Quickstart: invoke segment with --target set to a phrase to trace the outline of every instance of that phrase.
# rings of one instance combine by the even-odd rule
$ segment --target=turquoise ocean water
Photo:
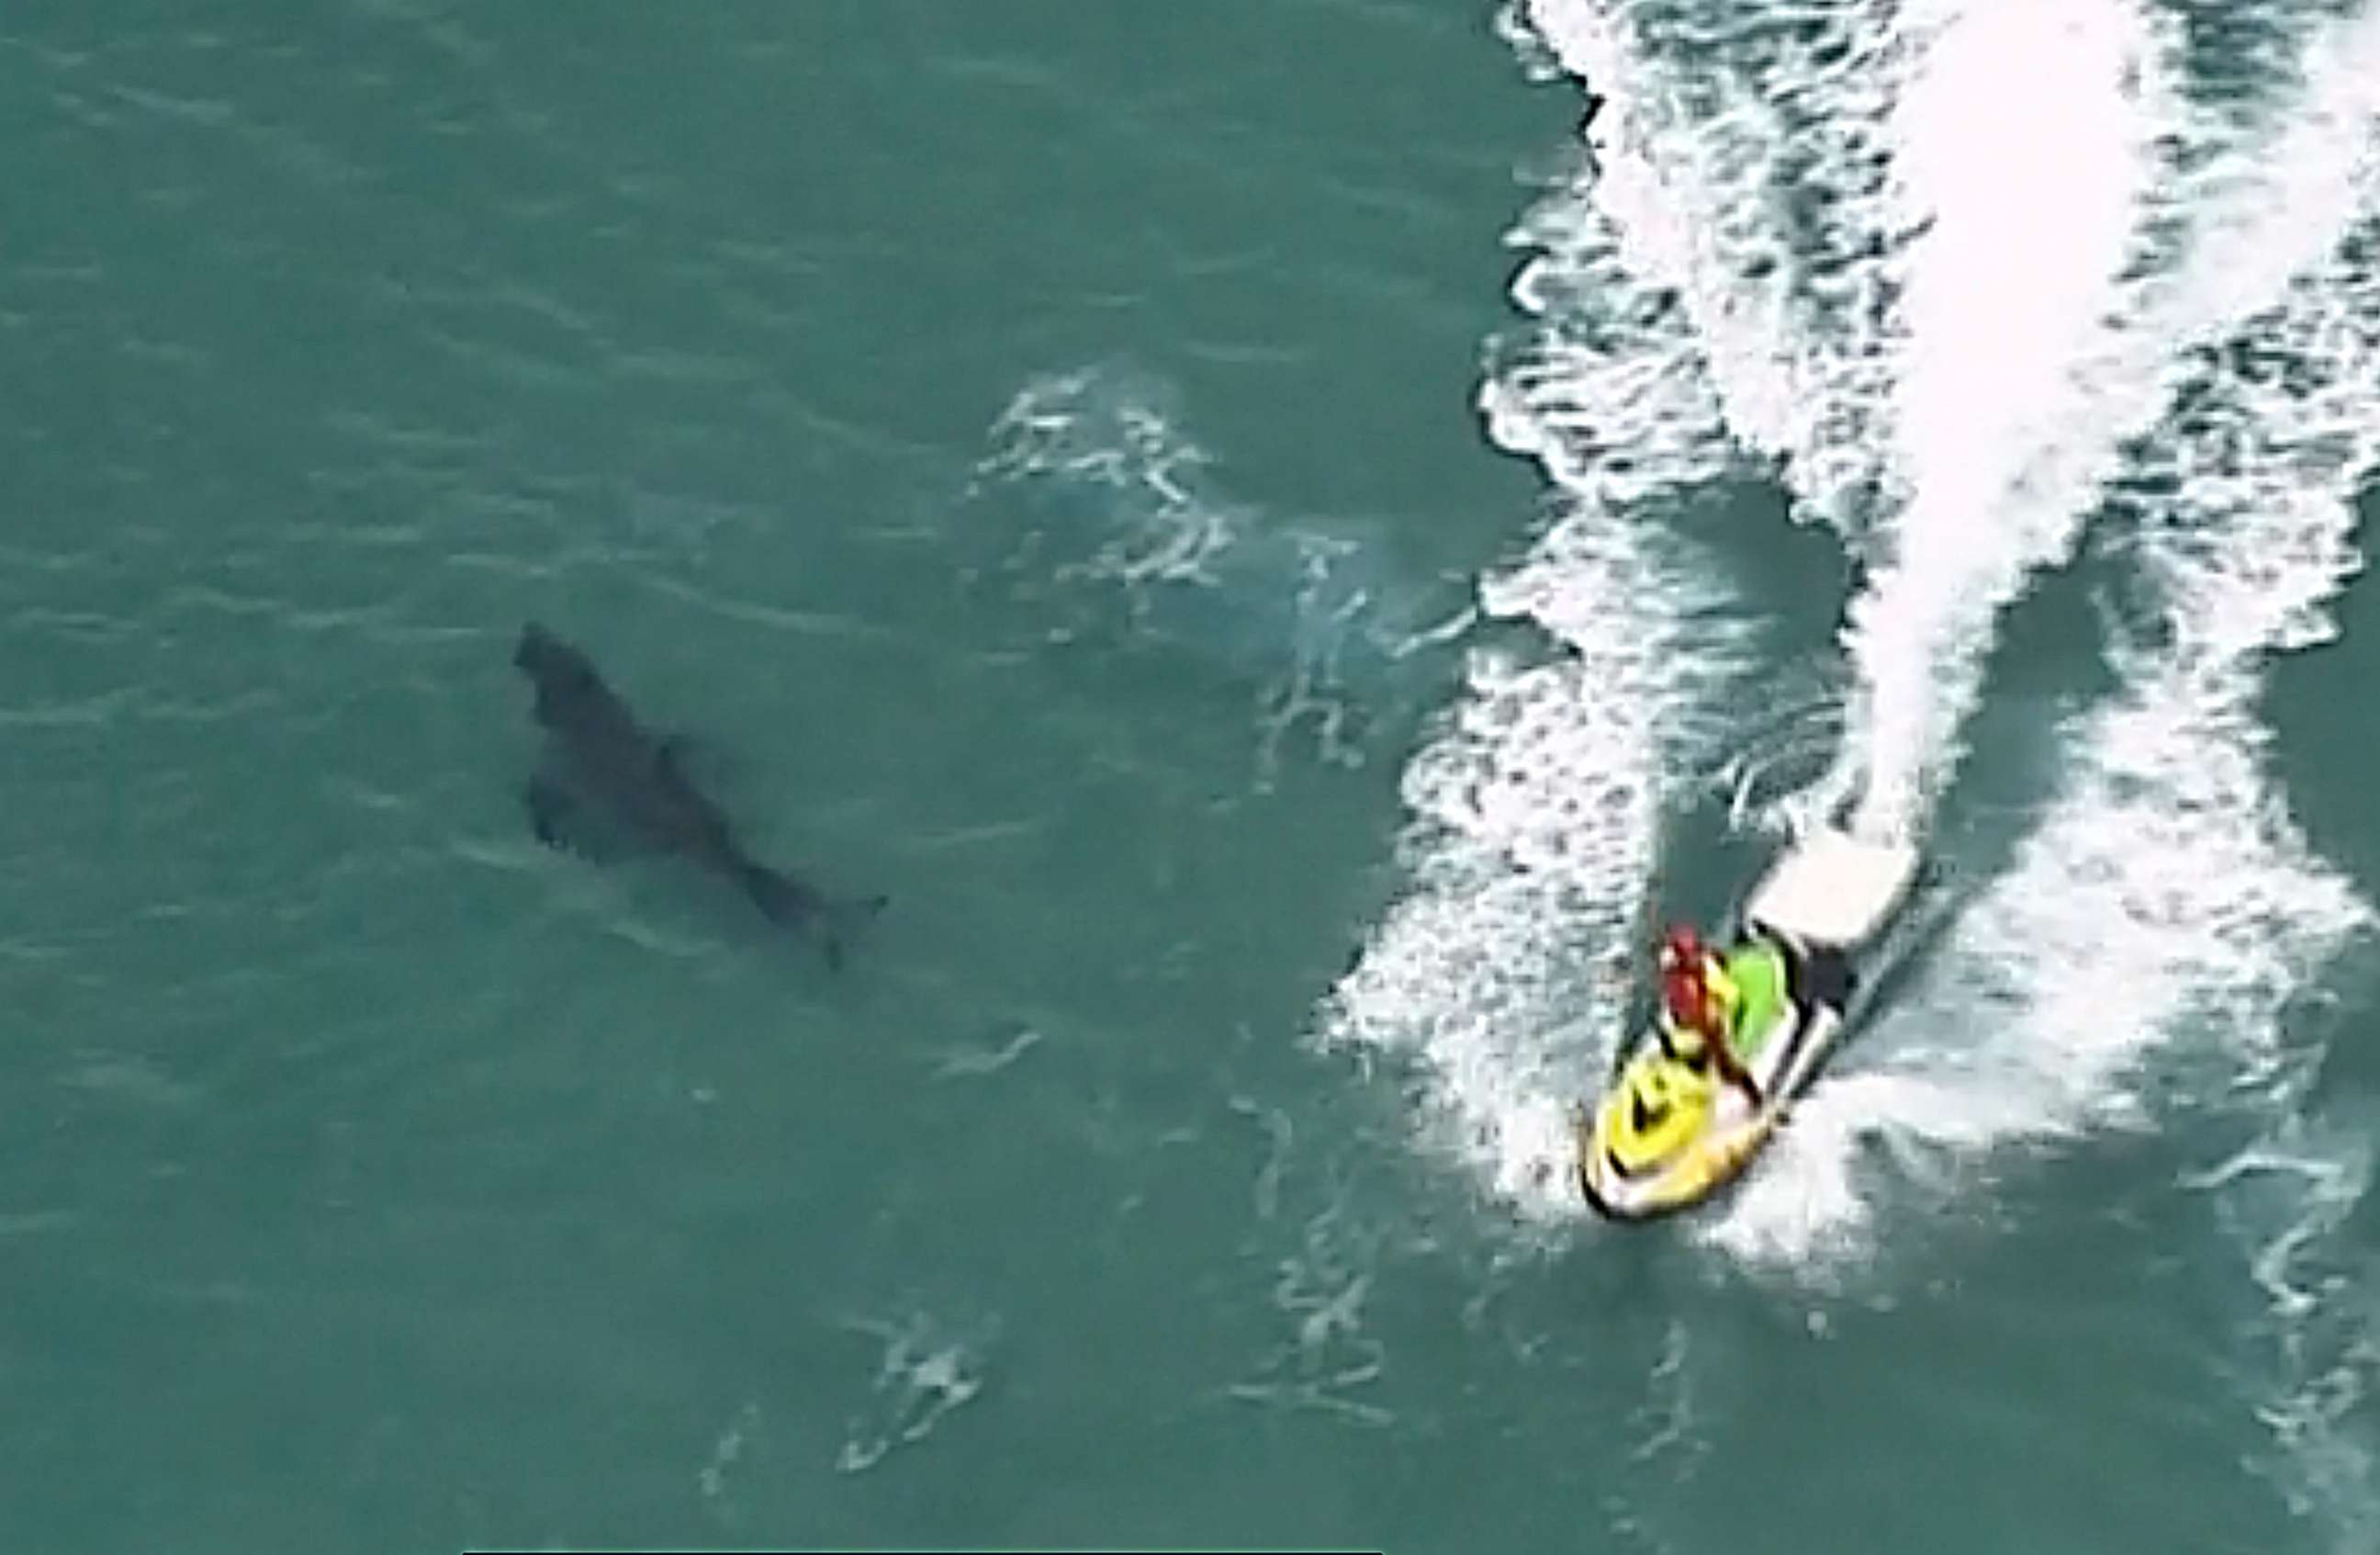
[[[2380,1541],[2372,948],[2380,848],[2364,779],[2379,617],[2355,545],[2380,452],[2380,22],[2321,5],[1686,0],[1217,0],[1164,8],[958,0],[488,8],[406,0],[232,6],[132,0],[0,14],[0,1550],[1199,1547],[1467,1550],[2355,1551]],[[1567,1194],[1564,1113],[1609,1063],[1648,911],[1716,913],[1800,813],[1838,799],[1937,861],[1934,931],[1742,1190],[1681,1221],[1613,1229]],[[580,643],[776,863],[890,905],[838,970],[681,863],[574,858],[534,841],[520,799],[538,752],[511,647],[531,618]]]

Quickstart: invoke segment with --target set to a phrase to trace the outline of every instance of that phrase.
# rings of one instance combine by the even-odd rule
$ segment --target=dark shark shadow
[[[658,735],[642,725],[581,650],[532,621],[522,631],[512,659],[535,687],[532,716],[546,736],[540,759],[523,795],[531,828],[540,843],[601,863],[638,851],[658,850],[686,858],[733,884],[771,923],[798,932],[818,944],[830,966],[840,968],[848,939],[887,905],[887,897],[832,898],[797,876],[761,863],[746,852],[722,809],[686,773],[686,740]]]

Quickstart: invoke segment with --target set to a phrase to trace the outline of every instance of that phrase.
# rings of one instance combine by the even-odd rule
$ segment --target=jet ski
[[[1740,1175],[1768,1139],[1854,1018],[1890,954],[1894,924],[1917,879],[1919,859],[1912,846],[1866,842],[1828,825],[1799,838],[1755,885],[1715,947],[1747,995],[1744,1020],[1730,1048],[1753,1083],[1753,1092],[1720,1076],[1691,1039],[1682,1041],[1663,1011],[1623,1052],[1612,1082],[1597,1106],[1577,1117],[1579,1185],[1589,1205],[1609,1218],[1641,1221],[1698,1203]]]

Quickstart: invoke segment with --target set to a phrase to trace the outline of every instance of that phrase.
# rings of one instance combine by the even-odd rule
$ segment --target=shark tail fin
[[[883,893],[869,896],[834,899],[826,905],[823,939],[824,953],[831,967],[840,969],[847,942],[868,927],[889,904],[890,898]]]
[[[879,895],[863,898],[828,898],[793,878],[761,864],[751,864],[743,873],[743,885],[753,902],[771,921],[785,928],[798,928],[817,936],[830,966],[840,969],[847,940],[868,925],[889,904],[889,897]]]

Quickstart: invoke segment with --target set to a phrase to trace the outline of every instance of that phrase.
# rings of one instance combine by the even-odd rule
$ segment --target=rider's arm
[[[1709,1046],[1715,1066],[1723,1079],[1739,1087],[1756,1104],[1762,1099],[1759,1087],[1748,1071],[1736,1058],[1729,1043],[1723,1040],[1711,1042]]]

